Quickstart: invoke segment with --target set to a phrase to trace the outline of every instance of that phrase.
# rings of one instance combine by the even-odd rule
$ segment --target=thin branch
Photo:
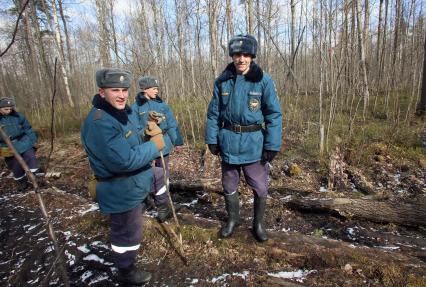
[[[23,14],[30,0],[27,0],[21,10],[16,21],[15,28],[13,33],[11,42],[9,44],[3,52],[1,52],[0,57],[1,58],[11,47],[14,44],[16,35],[17,33],[19,22],[22,17]]]
[[[51,125],[50,129],[51,137],[51,141],[50,150],[45,169],[45,176],[47,175],[47,171],[49,167],[51,159],[52,154],[54,149],[54,140],[55,136],[54,127],[54,122],[55,112],[54,105],[56,93],[56,87],[57,77],[56,79],[57,73],[57,57],[55,57],[54,74],[53,83],[53,87],[51,103]]]

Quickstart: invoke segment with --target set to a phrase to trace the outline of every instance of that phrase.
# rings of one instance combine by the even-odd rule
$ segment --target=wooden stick
[[[167,174],[165,162],[164,157],[162,151],[160,151],[160,155],[162,164],[163,171],[165,184],[166,188],[166,192],[168,196],[169,203],[177,229],[179,236],[178,236],[171,228],[167,230],[170,230],[172,234],[177,240],[179,244],[181,254],[184,259],[185,264],[187,265],[187,259],[186,259],[183,247],[183,243],[180,224],[177,218],[172,199],[169,190],[169,180]]]

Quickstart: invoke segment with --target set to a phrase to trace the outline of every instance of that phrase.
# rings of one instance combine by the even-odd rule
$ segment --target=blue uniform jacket
[[[154,99],[150,100],[146,99],[141,91],[136,97],[136,101],[131,107],[133,112],[132,117],[138,121],[140,130],[144,130],[147,124],[148,118],[148,113],[151,111],[155,111],[164,114],[167,120],[161,122],[159,126],[162,130],[164,135],[165,147],[162,151],[164,155],[168,155],[171,151],[174,146],[179,146],[183,145],[183,140],[176,121],[172,112],[168,105],[161,100],[158,96]]]
[[[86,118],[81,130],[81,138],[92,168],[98,180],[96,187],[96,196],[101,212],[106,213],[119,213],[127,211],[133,208],[143,201],[150,191],[153,178],[153,174],[150,162],[159,156],[159,152],[152,141],[144,142],[138,132],[136,123],[132,123],[129,116],[132,110],[128,107],[124,110],[117,110],[98,95],[94,95],[93,107]]]
[[[0,115],[0,124],[3,128],[5,132],[9,137],[13,145],[17,152],[21,154],[33,147],[36,142],[37,138],[30,125],[28,121],[23,114],[13,110],[9,115]],[[0,137],[0,147],[7,147],[7,145]]]
[[[255,162],[261,160],[262,150],[279,151],[281,146],[282,126],[282,115],[279,101],[276,94],[275,85],[269,74],[263,72],[259,66],[252,62],[249,70],[246,75],[238,75],[233,63],[229,64],[222,74],[216,80],[214,86],[213,96],[208,108],[205,136],[205,140],[206,144],[218,144],[220,148],[222,160],[229,164],[243,164]],[[243,125],[264,124],[264,129],[258,131],[237,133],[222,127],[231,124]]]

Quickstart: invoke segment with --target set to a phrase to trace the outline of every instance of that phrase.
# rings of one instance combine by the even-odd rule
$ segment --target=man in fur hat
[[[222,183],[225,195],[225,201],[228,219],[224,227],[220,231],[220,235],[225,238],[230,236],[240,221],[239,206],[239,198],[237,189],[242,169],[247,183],[254,192],[254,205],[253,234],[260,243],[268,239],[263,222],[268,192],[268,162],[272,161],[279,151],[281,146],[282,126],[282,115],[280,105],[276,93],[275,85],[270,75],[264,72],[254,61],[257,50],[257,41],[252,35],[237,35],[230,40],[228,48],[232,61],[215,81],[213,95],[208,108],[205,141],[212,153],[221,156],[222,162]]]

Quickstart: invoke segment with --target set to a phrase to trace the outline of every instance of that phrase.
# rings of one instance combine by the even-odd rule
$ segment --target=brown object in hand
[[[154,142],[156,146],[159,151],[163,149],[165,146],[164,139],[162,134],[157,134],[159,135],[152,136],[150,139],[150,141]]]
[[[154,121],[148,121],[145,131],[144,130],[145,135],[152,137],[157,135],[162,134],[162,131]]]

